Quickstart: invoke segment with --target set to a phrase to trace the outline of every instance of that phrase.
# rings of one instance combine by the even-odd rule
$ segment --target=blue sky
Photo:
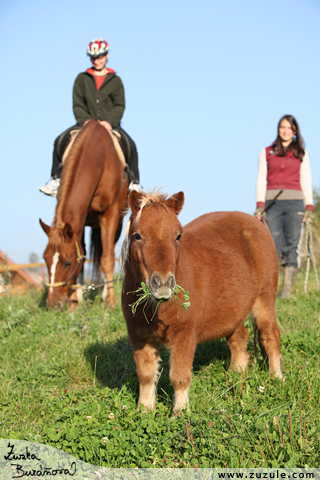
[[[319,136],[320,129],[319,102],[320,68],[320,2],[316,0],[201,0],[195,1],[169,0],[156,1],[130,0],[106,1],[100,4],[81,0],[46,2],[35,0],[0,0],[0,31],[2,74],[0,80],[2,103],[0,124],[1,204],[0,248],[16,263],[27,262],[32,251],[41,257],[47,240],[38,223],[39,217],[50,225],[54,217],[55,200],[40,193],[39,189],[50,177],[53,141],[58,134],[75,123],[72,111],[72,87],[76,75],[90,66],[86,51],[87,44],[95,37],[105,37],[110,45],[109,66],[117,71],[125,86],[127,105],[122,124],[135,141],[138,147],[142,185],[148,190],[161,186],[169,195],[183,190],[187,198],[180,219],[183,225],[203,213],[220,210],[240,210],[253,214],[255,207],[255,187],[258,157],[261,150],[275,139],[278,120],[283,114],[292,114],[297,118],[310,156],[314,187],[320,187]]]

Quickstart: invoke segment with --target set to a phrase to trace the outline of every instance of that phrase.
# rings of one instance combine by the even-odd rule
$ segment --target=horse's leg
[[[113,308],[116,304],[116,298],[114,292],[113,282],[114,268],[114,249],[115,247],[114,240],[119,220],[119,209],[117,204],[115,204],[106,211],[103,215],[99,217],[99,221],[101,230],[102,252],[101,261],[101,265],[106,278],[106,284],[103,291],[107,288],[107,292],[105,300],[106,305],[111,305]]]
[[[230,366],[232,370],[237,371],[245,370],[248,364],[249,359],[249,355],[247,349],[248,333],[243,323],[241,323],[231,335],[227,339],[227,343],[230,349],[231,353],[231,364]]]
[[[263,353],[265,352],[268,357],[269,363],[269,369],[271,373],[278,378],[282,378],[280,347],[280,334],[277,322],[274,301],[258,297],[253,306],[252,311],[260,335],[259,340],[262,352]]]
[[[81,270],[77,278],[77,283],[81,285],[85,284],[84,283],[84,261],[83,264],[81,268]],[[76,292],[78,302],[84,301],[83,300],[83,289],[81,288],[79,289],[77,289]],[[84,252],[84,255],[86,255],[85,243],[85,239],[84,238],[85,232],[83,231],[81,242],[82,247]]]
[[[155,410],[156,406],[156,384],[158,376],[158,371],[160,358],[157,345],[149,344],[140,345],[135,343],[130,335],[131,344],[132,343],[135,350],[134,354],[134,358],[136,365],[136,370],[139,381],[140,391],[138,403],[138,408],[141,404],[148,409]]]
[[[74,310],[78,307],[78,303],[83,301],[83,289],[81,288],[77,288],[71,295],[69,298],[68,305],[69,303],[69,309]],[[84,283],[84,261],[83,264],[76,280],[76,283],[79,284],[83,285]],[[83,249],[84,255],[86,255],[86,253],[84,231],[83,232],[81,240],[81,244]]]
[[[171,349],[170,364],[170,379],[174,388],[175,394],[173,411],[176,412],[189,406],[189,389],[190,385],[192,368],[196,347],[196,341],[195,336],[186,334],[185,336],[180,335],[175,339]]]

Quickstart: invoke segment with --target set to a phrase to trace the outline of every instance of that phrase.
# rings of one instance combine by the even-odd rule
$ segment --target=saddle
[[[129,182],[132,177],[130,173],[130,169],[126,161],[126,158],[129,158],[130,152],[130,148],[127,140],[122,139],[122,135],[116,130],[108,131],[114,145],[116,152],[121,163],[123,168],[123,173],[122,188],[124,188],[128,174],[129,178]],[[62,156],[62,164],[63,166],[81,129],[70,130],[70,139],[66,147]]]
[[[119,159],[122,165],[124,170],[128,170],[128,166],[126,160],[127,156],[129,152],[126,149],[126,143],[123,142],[122,137],[120,133],[114,130],[108,132],[112,140]],[[62,166],[65,162],[76,139],[81,129],[75,129],[70,132],[70,139],[66,147],[62,157]],[[127,154],[125,158],[126,152]]]

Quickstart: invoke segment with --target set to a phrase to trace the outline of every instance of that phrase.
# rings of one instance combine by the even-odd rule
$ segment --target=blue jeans
[[[282,266],[291,266],[296,268],[298,267],[297,258],[297,249],[300,237],[301,227],[305,209],[303,200],[277,200],[266,213],[266,222],[275,243],[278,257],[279,260],[282,253]],[[265,205],[267,207],[271,202],[267,201]]]

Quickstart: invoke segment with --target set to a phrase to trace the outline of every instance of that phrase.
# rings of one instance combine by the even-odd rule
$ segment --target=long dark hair
[[[305,153],[304,146],[304,141],[301,135],[300,131],[299,126],[295,118],[291,115],[285,115],[278,121],[277,133],[277,137],[274,143],[274,151],[277,156],[284,156],[291,151],[294,156],[302,161]],[[284,148],[282,144],[282,141],[279,135],[279,129],[280,125],[283,120],[287,120],[290,124],[295,134],[295,137],[288,147]]]

